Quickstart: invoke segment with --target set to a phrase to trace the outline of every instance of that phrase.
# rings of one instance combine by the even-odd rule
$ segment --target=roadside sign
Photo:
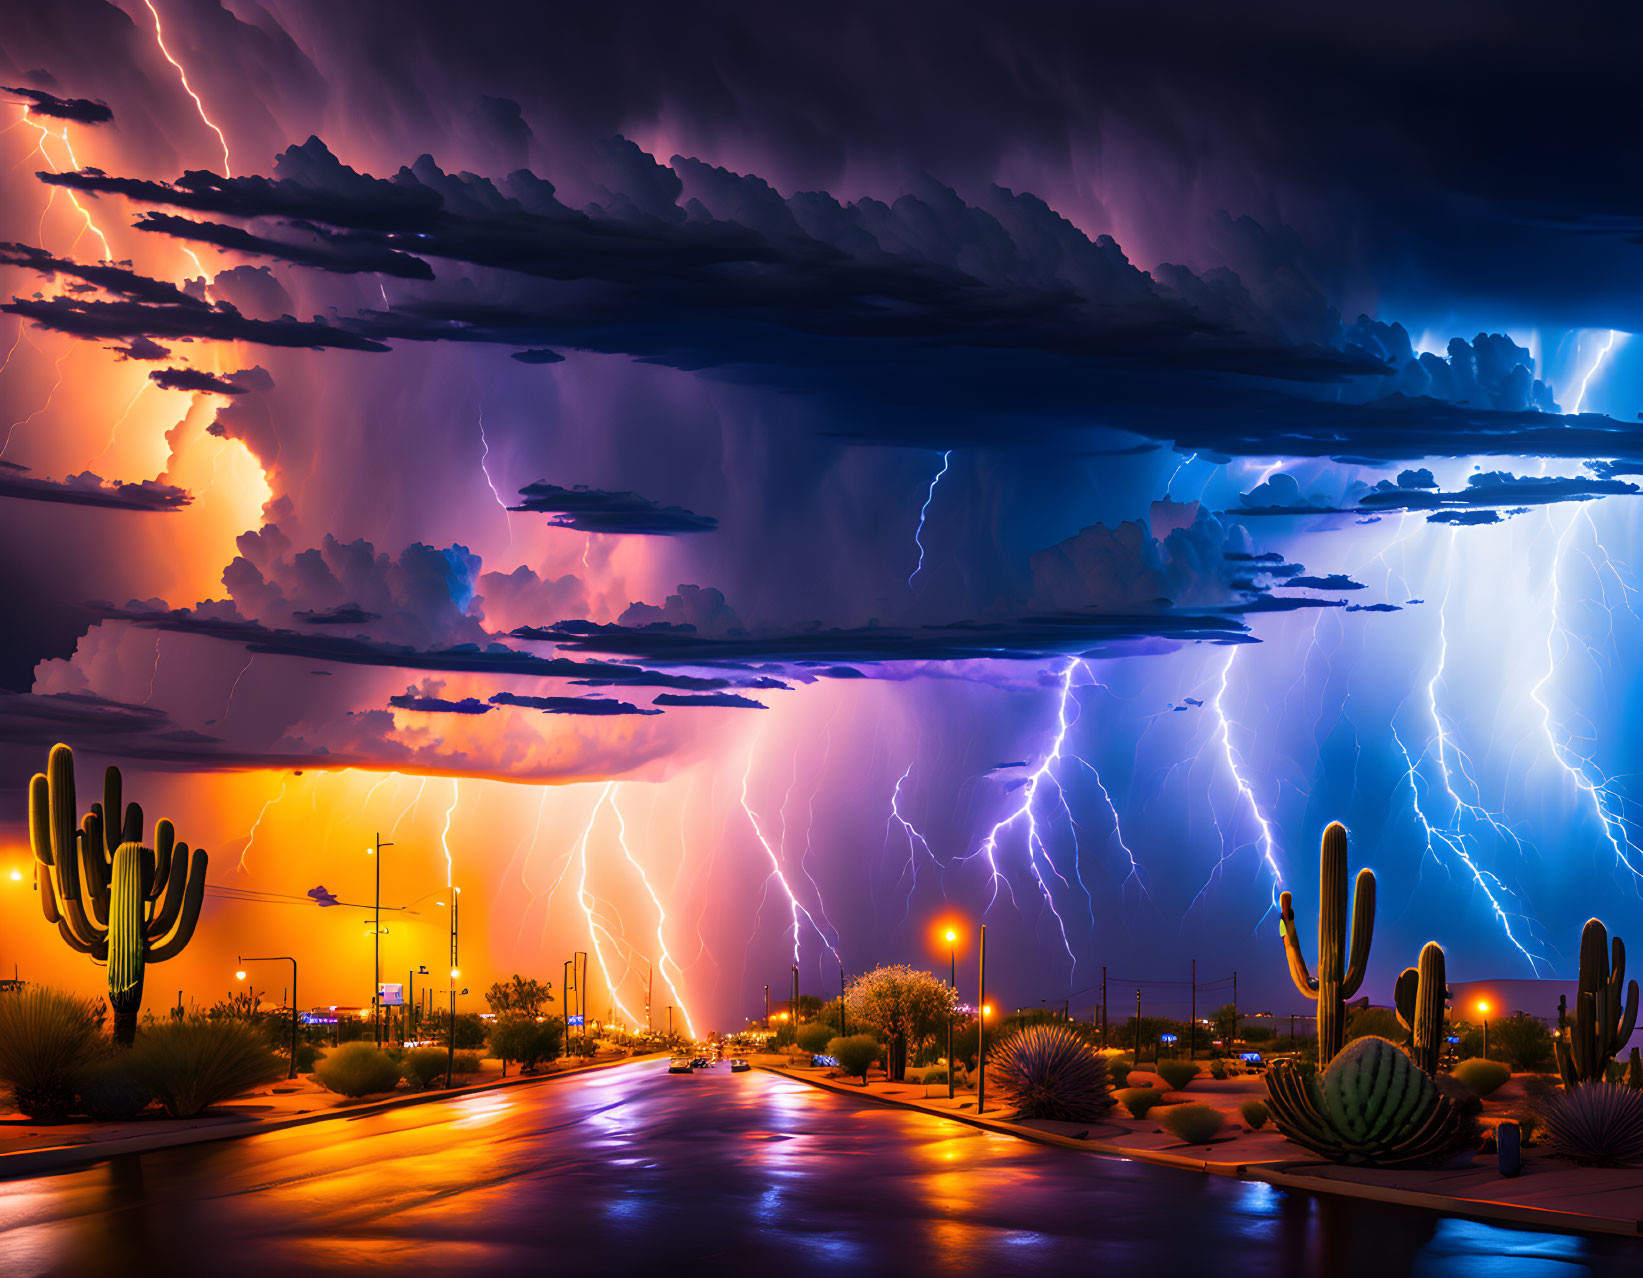
[[[379,983],[379,1003],[383,1006],[401,1006],[405,1005],[404,988],[403,983]]]
[[[582,1014],[573,1014],[567,1017],[567,1025],[576,1027],[583,1026],[585,1019]]]

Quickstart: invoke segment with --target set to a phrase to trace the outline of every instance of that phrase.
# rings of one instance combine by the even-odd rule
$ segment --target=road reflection
[[[648,1062],[593,1075],[220,1143],[126,1158],[70,1174],[0,1184],[0,1275],[258,1275],[413,1269],[416,1274],[541,1272],[569,1265],[597,1274],[697,1272],[706,1266],[765,1266],[784,1275],[1123,1272],[1144,1275],[1418,1275],[1424,1278],[1620,1271],[1638,1266],[1636,1243],[1515,1231],[1398,1208],[1286,1193],[1271,1187],[1040,1147],[921,1114],[869,1105],[762,1073],[672,1076]]]

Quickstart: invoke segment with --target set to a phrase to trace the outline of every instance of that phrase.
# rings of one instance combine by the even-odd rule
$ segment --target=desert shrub
[[[1217,1058],[1210,1061],[1209,1070],[1211,1078],[1218,1081],[1226,1079],[1229,1073],[1228,1063],[1223,1059]]]
[[[559,1054],[562,1032],[558,1018],[538,1019],[530,1015],[505,1014],[500,1016],[491,1031],[490,1043],[492,1054],[504,1060],[518,1061],[523,1069],[534,1071],[544,1059],[551,1060]]]
[[[1152,1088],[1139,1087],[1122,1089],[1114,1093],[1114,1098],[1135,1118],[1140,1119],[1145,1118],[1147,1112],[1161,1101],[1162,1093]]]
[[[1537,1107],[1544,1129],[1544,1141],[1551,1151],[1580,1163],[1607,1166],[1643,1164],[1643,1094],[1612,1083],[1587,1082],[1545,1096]]]
[[[1026,1025],[992,1049],[989,1062],[999,1093],[1017,1107],[1020,1117],[1077,1122],[1099,1118],[1112,1104],[1105,1060],[1079,1036],[1054,1021]]]
[[[0,1079],[11,1089],[16,1107],[31,1119],[50,1121],[66,1118],[74,1102],[74,1077],[94,1060],[99,1051],[99,1008],[94,1002],[48,987],[33,986],[0,994]]]
[[[152,1091],[172,1118],[192,1117],[208,1106],[233,1098],[284,1075],[289,1066],[268,1048],[263,1028],[251,1022],[189,1017],[156,1025],[140,1035],[130,1053],[131,1073]]]
[[[448,1060],[448,1049],[436,1046],[426,1046],[410,1050],[401,1064],[401,1072],[410,1086],[415,1090],[422,1090],[431,1085],[443,1085],[446,1075]]]
[[[1269,1114],[1267,1106],[1258,1099],[1248,1099],[1239,1103],[1237,1108],[1240,1115],[1251,1130],[1259,1130],[1267,1121]]]
[[[400,1078],[400,1066],[372,1044],[359,1042],[344,1044],[325,1055],[315,1066],[314,1077],[329,1090],[348,1097],[356,1097],[393,1090]]]
[[[946,1068],[939,1066],[934,1066],[924,1071],[922,1082],[926,1085],[945,1085],[948,1081],[948,1072]]]
[[[478,1049],[485,1044],[485,1025],[478,1013],[458,1013],[455,1019],[455,1046],[458,1051],[465,1049]],[[447,1044],[450,1036],[451,1017],[447,1011],[437,1011],[431,1029],[431,1036],[442,1045]]]
[[[451,1072],[455,1075],[470,1075],[480,1071],[480,1059],[476,1051],[457,1050],[454,1054],[454,1060]],[[588,1050],[585,1054],[592,1055],[592,1051]],[[589,1048],[593,1043],[589,1039]]]
[[[1461,1061],[1452,1068],[1451,1074],[1476,1096],[1484,1098],[1496,1090],[1510,1079],[1511,1072],[1508,1066],[1498,1061],[1480,1058]]]
[[[75,1076],[75,1087],[78,1111],[100,1121],[117,1121],[131,1118],[143,1110],[155,1095],[133,1072],[128,1051],[120,1050],[92,1062]]]
[[[299,1073],[312,1073],[319,1054],[319,1049],[316,1045],[309,1043],[299,1043],[297,1051],[297,1067]]]
[[[827,1042],[825,1054],[839,1061],[840,1068],[847,1074],[859,1075],[865,1084],[867,1071],[880,1057],[882,1049],[876,1038],[869,1035],[860,1034],[843,1037],[836,1037]]]
[[[819,1022],[810,1022],[799,1026],[795,1032],[795,1042],[800,1049],[811,1054],[823,1053],[826,1046],[836,1034],[835,1027]]]
[[[1180,1140],[1190,1144],[1206,1144],[1219,1133],[1224,1121],[1224,1115],[1218,1110],[1208,1105],[1197,1102],[1168,1106],[1161,1111],[1159,1120],[1162,1127]]]
[[[1158,1063],[1154,1072],[1164,1079],[1170,1090],[1177,1091],[1185,1089],[1199,1072],[1199,1068],[1194,1062],[1174,1060],[1163,1060]]]
[[[1377,1036],[1396,1043],[1407,1039],[1407,1034],[1394,1010],[1380,1007],[1367,1007],[1353,1010],[1348,1017],[1345,1035],[1347,1041],[1367,1036]]]
[[[1542,1069],[1551,1063],[1553,1058],[1553,1047],[1551,1035],[1545,1024],[1536,1017],[1521,1012],[1512,1016],[1491,1022],[1489,1038],[1492,1052],[1510,1064],[1513,1069],[1520,1071],[1530,1071]]]

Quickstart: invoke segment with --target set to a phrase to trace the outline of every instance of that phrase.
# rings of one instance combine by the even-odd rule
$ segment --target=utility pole
[[[795,963],[792,968],[792,988],[791,1021],[796,1029],[799,1019],[799,966]]]
[[[1238,1022],[1238,998],[1237,985],[1238,975],[1235,969],[1232,976],[1232,1005],[1233,1009],[1231,1034],[1233,1042],[1237,1040]],[[1233,1044],[1230,1042],[1225,1045],[1230,1053]]]
[[[841,961],[840,980],[840,1007],[839,1011],[840,1025],[840,1037],[846,1037],[845,987],[845,972]]]
[[[1135,1064],[1139,1069],[1140,1061],[1141,1039],[1141,991],[1139,986],[1136,990],[1136,1003],[1134,1045]]]
[[[652,1009],[652,1003],[654,968],[654,963],[648,965],[647,988],[647,994],[645,1008],[647,1033],[653,1030]]]
[[[374,957],[374,975],[372,995],[374,1030],[376,1045],[380,1048],[383,1044],[381,1016],[382,1011],[380,993],[381,982],[380,951],[381,921],[381,849],[395,845],[381,840],[379,831],[375,837],[375,849],[367,849],[367,854],[375,856]]]
[[[1107,980],[1107,968],[1104,964],[1102,968],[1101,1001],[1101,1027],[1103,1048],[1110,1047],[1109,1038],[1107,1003],[1108,1003]]]
[[[769,984],[764,985],[764,1016],[765,1026],[768,1031],[770,1026]]]
[[[983,922],[980,929],[979,950],[979,987],[977,1013],[978,1021],[978,1091],[977,1112],[978,1116],[983,1112],[985,1103],[985,1030],[986,1008],[985,981],[985,934],[986,926]]]
[[[454,1053],[456,998],[456,982],[460,974],[458,963],[459,916],[458,912],[460,888],[452,885],[450,909],[450,971],[448,1045],[447,1089],[451,1088],[454,1069]]]
[[[1194,1060],[1196,1053],[1196,958],[1191,960],[1191,986],[1189,1020],[1189,1060]]]

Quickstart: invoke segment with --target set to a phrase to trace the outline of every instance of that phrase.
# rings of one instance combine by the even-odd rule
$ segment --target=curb
[[[1102,1156],[1137,1160],[1181,1169],[1263,1182],[1277,1187],[1317,1195],[1328,1194],[1435,1211],[1449,1215],[1573,1233],[1598,1233],[1631,1237],[1643,1236],[1643,1220],[1631,1220],[1480,1199],[1460,1198],[1416,1190],[1407,1190],[1306,1175],[1286,1170],[1297,1165],[1296,1159],[1265,1163],[1218,1163],[1157,1151],[1131,1148],[1100,1141],[1080,1140],[983,1117],[932,1109],[911,1101],[872,1094],[868,1091],[762,1064],[756,1067],[772,1074],[860,1100],[908,1110],[1037,1143]]]
[[[825,1090],[886,1106],[900,1108],[1041,1144],[1083,1152],[1146,1162],[1201,1173],[1243,1178],[1258,1164],[1211,1161],[1167,1152],[1116,1145],[1110,1142],[1078,1139],[972,1114],[933,1109],[909,1100],[877,1095],[851,1087],[761,1064],[756,1068]]]
[[[434,1090],[269,1120],[238,1119],[199,1129],[128,1137],[82,1145],[51,1146],[0,1155],[0,1182],[77,1169],[124,1156],[276,1132],[321,1122],[365,1117],[416,1105],[452,1100],[517,1086],[549,1082],[663,1059],[667,1054],[650,1054],[542,1074],[521,1076],[465,1087]]]

